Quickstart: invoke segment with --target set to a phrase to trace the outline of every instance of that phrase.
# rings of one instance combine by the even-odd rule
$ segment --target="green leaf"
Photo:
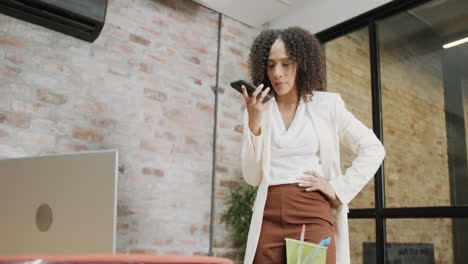
[[[221,221],[223,222],[232,229],[231,238],[235,246],[238,246],[239,253],[243,256],[245,253],[246,246],[249,228],[252,215],[252,208],[256,197],[257,187],[254,187],[248,184],[242,179],[238,185],[230,185],[229,192],[225,199],[229,209],[227,211],[222,217]]]

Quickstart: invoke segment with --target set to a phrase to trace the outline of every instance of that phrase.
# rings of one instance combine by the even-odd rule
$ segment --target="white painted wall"
[[[392,0],[312,0],[307,2],[302,6],[295,6],[294,9],[277,18],[270,21],[269,28],[283,28],[291,26],[299,26],[309,30],[313,33],[316,33],[340,23],[364,13],[378,7],[391,1]]]

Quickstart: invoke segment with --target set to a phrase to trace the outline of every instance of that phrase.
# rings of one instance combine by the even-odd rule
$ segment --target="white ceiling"
[[[269,21],[279,16],[283,15],[297,6],[302,5],[309,0],[194,0],[197,2],[207,7],[233,18],[246,24],[256,28]]]
[[[209,8],[256,28],[268,22],[271,28],[282,28],[290,26],[301,26],[315,33],[347,20],[391,1],[392,0],[193,0],[196,2]]]

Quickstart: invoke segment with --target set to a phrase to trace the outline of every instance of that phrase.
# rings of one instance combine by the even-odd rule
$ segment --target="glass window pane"
[[[466,128],[465,116],[467,105],[465,86],[467,77],[468,59],[468,43],[447,49],[442,48],[442,44],[461,38],[468,37],[468,1],[446,0],[448,1],[434,1],[383,20],[378,23],[379,37],[384,142],[387,153],[385,161],[385,175],[386,207],[395,207],[468,205],[468,198],[465,194],[468,188],[467,165]]]
[[[464,115],[466,117],[468,117],[468,74],[464,74],[462,82],[463,96]],[[466,133],[468,130],[468,118],[465,118],[465,137],[467,142],[468,140],[468,133]],[[467,153],[468,151],[468,144],[466,144],[467,146]],[[467,161],[468,164],[468,159]],[[468,158],[468,154],[467,157]]]
[[[346,107],[360,120],[371,129],[372,127],[372,104],[371,97],[370,68],[368,30],[364,28],[328,42],[325,44],[327,91],[339,93],[346,103]],[[350,208],[371,208],[375,207],[374,189],[374,182],[372,179],[359,194],[350,204]],[[343,172],[351,166],[352,162],[356,155],[345,147],[341,146],[341,168]]]
[[[375,245],[375,219],[349,219],[348,225],[349,225],[350,250],[351,258],[351,263],[364,263],[364,258],[371,258],[376,259],[375,252],[371,253],[365,256],[363,250],[365,244],[372,243]]]
[[[468,219],[432,218],[427,219],[388,219],[386,224],[387,232],[387,262],[392,263],[454,263],[459,264],[466,263],[466,247],[468,240]]]

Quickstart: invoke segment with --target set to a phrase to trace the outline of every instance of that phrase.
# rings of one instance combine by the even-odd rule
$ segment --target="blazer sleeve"
[[[385,155],[385,151],[383,146],[379,139],[375,136],[374,132],[356,118],[345,107],[345,103],[339,95],[336,98],[334,113],[334,121],[337,128],[340,142],[358,155],[353,161],[351,166],[346,171],[344,175],[340,175],[331,180],[330,183],[340,201],[344,204],[348,204],[362,189],[373,176],[381,164]]]
[[[263,143],[262,145],[263,133],[257,137],[250,131],[249,126],[248,114],[245,110],[244,117],[244,132],[242,150],[241,154],[241,158],[242,170],[243,176],[247,183],[254,186],[257,186],[262,178],[262,165],[261,158],[262,160]]]

